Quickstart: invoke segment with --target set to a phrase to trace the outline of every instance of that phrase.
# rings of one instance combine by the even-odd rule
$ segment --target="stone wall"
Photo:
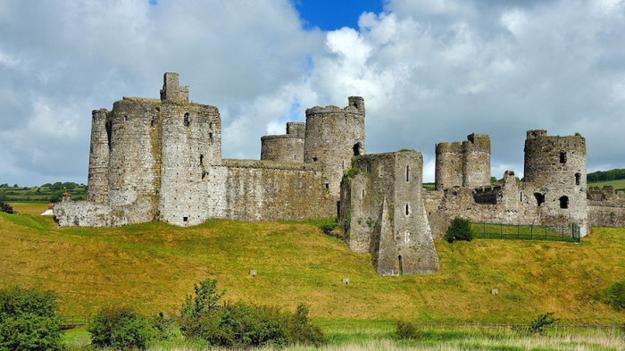
[[[591,226],[611,227],[625,227],[625,192],[621,191],[615,191],[613,187],[609,186],[604,186],[603,188],[595,187],[590,187],[588,191],[588,212],[589,222]]]
[[[323,176],[320,166],[269,161],[245,160],[224,160],[222,169],[214,171],[226,176],[220,179],[211,179],[224,184],[210,184],[209,189],[221,189],[225,200],[222,209],[216,208],[212,209],[211,216],[242,220],[299,220],[311,218],[330,218],[336,216],[337,205],[335,200],[324,187]]]
[[[114,211],[106,204],[97,203],[89,201],[63,201],[54,205],[54,213],[55,219],[60,226],[75,226],[98,227],[106,227],[128,224],[127,218],[119,217],[120,213]]]
[[[378,273],[382,275],[422,274],[435,272],[438,268],[438,261],[421,194],[422,184],[422,157],[420,153],[407,150],[393,153],[378,154],[355,157],[353,161],[354,169],[344,177],[341,186],[340,222],[345,231],[345,239],[352,250],[359,252],[370,252],[374,259],[374,265]]]
[[[286,133],[289,135],[293,135],[303,139],[304,137],[305,139],[305,132],[306,126],[305,122],[287,122],[286,125]]]
[[[315,107],[306,110],[306,124],[304,154],[304,163],[320,163],[323,167],[324,179],[330,193],[338,200],[340,189],[340,184],[344,171],[351,167],[351,160],[354,155],[361,155],[365,153],[365,115],[364,100],[360,97],[348,97],[348,107],[340,108],[335,106]]]

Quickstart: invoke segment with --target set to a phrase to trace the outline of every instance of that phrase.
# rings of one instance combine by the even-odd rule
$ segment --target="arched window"
[[[407,165],[406,164],[405,175],[406,182],[409,182],[410,180],[410,167],[411,166]]]
[[[189,127],[191,122],[189,113],[185,113],[184,115],[184,119],[183,122],[185,127]]]
[[[575,181],[576,185],[580,185],[581,181],[581,175],[580,173],[576,173],[575,176]]]
[[[568,209],[569,205],[569,198],[567,196],[563,196],[559,198],[560,206],[561,209]]]
[[[567,156],[566,152],[560,152],[560,154],[559,159],[561,164],[563,164],[567,162]]]
[[[402,257],[400,254],[398,257],[399,273],[401,275],[403,275],[403,264]]]

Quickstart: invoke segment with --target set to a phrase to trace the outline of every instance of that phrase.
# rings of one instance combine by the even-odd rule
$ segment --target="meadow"
[[[625,275],[625,229],[596,228],[580,243],[544,241],[490,240],[448,243],[436,240],[441,269],[435,274],[422,276],[380,277],[372,269],[370,255],[351,252],[341,240],[321,233],[317,222],[262,222],[248,223],[224,220],[211,220],[199,226],[180,228],[157,222],[113,228],[60,228],[48,217],[39,216],[46,204],[16,203],[17,215],[0,214],[0,286],[23,286],[55,291],[59,299],[61,316],[69,320],[86,320],[102,307],[110,305],[129,305],[146,314],[164,313],[175,316],[186,296],[192,292],[194,283],[207,278],[215,278],[226,293],[225,300],[278,306],[292,311],[301,302],[309,304],[312,318],[332,337],[328,350],[381,349],[531,349],[535,345],[569,345],[561,349],[590,350],[600,344],[602,350],[625,349],[618,327],[625,322],[625,314],[614,310],[602,302],[602,292]],[[472,328],[476,325],[507,325],[528,323],[539,314],[554,311],[560,326],[602,326],[608,329],[584,329],[580,332],[553,334],[537,337],[516,333],[508,327]],[[391,335],[395,320],[419,322],[428,333],[418,342],[396,341]],[[83,328],[68,333],[73,344],[82,345],[86,337]],[[179,343],[162,349],[192,349]],[[342,278],[349,278],[349,286],[342,283]],[[248,273],[253,269],[258,273],[254,278]]]
[[[611,186],[616,190],[625,190],[625,179],[619,179],[617,180],[604,181],[594,182],[590,182],[589,181],[588,186],[597,186],[601,187],[606,186]]]

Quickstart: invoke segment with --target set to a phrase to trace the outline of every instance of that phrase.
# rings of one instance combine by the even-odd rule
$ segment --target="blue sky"
[[[625,143],[620,126],[625,125],[625,0],[316,0],[57,0],[53,1],[0,0],[0,183],[31,185],[57,181],[87,182],[91,110],[110,107],[123,96],[158,97],[164,71],[179,71],[181,84],[189,85],[191,100],[218,107],[222,120],[222,149],[224,158],[259,159],[261,135],[284,133],[286,119],[303,120],[305,109],[317,105],[346,106],[348,96],[363,95],[366,107],[366,152],[373,153],[412,148],[424,154],[424,180],[434,180],[434,145],[439,142],[464,140],[470,132],[490,134],[492,142],[492,175],[500,177],[507,168],[523,175],[523,147],[526,130],[541,128],[553,135],[569,135],[579,132],[586,137],[589,170],[625,167]]]
[[[354,28],[358,28],[358,19],[363,12],[369,12],[378,13],[383,10],[383,0],[291,0],[303,20],[306,27],[318,27],[323,30],[334,30],[346,26]]]

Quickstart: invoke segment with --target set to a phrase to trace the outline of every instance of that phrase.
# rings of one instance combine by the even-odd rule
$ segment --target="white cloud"
[[[583,133],[588,139],[589,168],[623,166],[624,141],[617,126],[625,124],[625,6],[623,1],[530,1],[390,0],[381,14],[363,13],[358,28],[344,28],[326,33],[304,30],[292,5],[286,1],[160,1],[156,7],[140,1],[63,1],[36,3],[17,1],[0,2],[0,69],[3,75],[0,87],[0,155],[7,165],[0,169],[0,182],[36,183],[53,178],[86,180],[90,112],[92,108],[107,107],[123,95],[157,96],[163,71],[180,71],[182,83],[190,85],[192,100],[219,106],[223,120],[224,157],[258,158],[261,134],[283,132],[286,119],[302,119],[305,108],[320,104],[345,105],[347,95],[364,95],[367,109],[367,150],[372,153],[413,147],[424,154],[424,180],[433,181],[433,154],[435,142],[464,139],[471,131],[491,134],[494,176],[509,168],[522,175],[523,143],[526,129],[547,128],[553,134]]]

